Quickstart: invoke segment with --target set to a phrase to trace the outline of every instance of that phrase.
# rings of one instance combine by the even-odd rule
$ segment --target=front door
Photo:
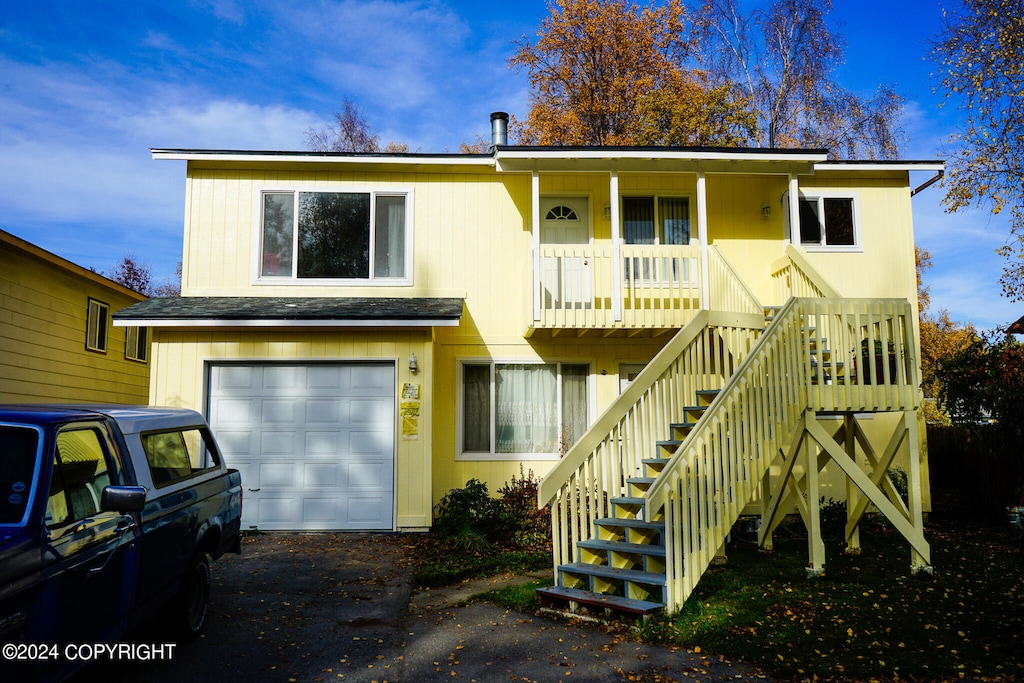
[[[558,308],[588,306],[592,297],[591,272],[593,256],[586,247],[590,245],[590,230],[588,206],[588,197],[543,197],[540,203],[541,227],[541,245],[564,245],[568,248],[546,256],[542,262],[546,304]]]

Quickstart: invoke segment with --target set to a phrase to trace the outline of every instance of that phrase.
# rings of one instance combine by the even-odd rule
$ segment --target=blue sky
[[[503,3],[464,1],[305,0],[243,3],[232,0],[192,0],[177,2],[73,2],[38,0],[33,3],[5,3],[0,30],[0,227],[81,265],[107,272],[129,250],[153,266],[156,281],[170,278],[180,258],[184,199],[184,162],[152,161],[149,148],[303,149],[306,129],[327,123],[346,96],[358,106],[383,142],[400,141],[421,152],[456,151],[461,142],[488,135],[488,113],[501,109],[525,117],[528,106],[527,76],[507,68],[516,40],[533,35],[547,9],[543,0],[515,0]],[[834,0],[833,20],[841,24],[848,54],[839,76],[845,87],[871,92],[881,82],[890,83],[908,99],[903,121],[910,138],[903,157],[916,160],[944,157],[958,118],[954,107],[939,108],[928,43],[941,29],[941,7],[957,0]],[[916,242],[931,251],[935,266],[927,275],[935,308],[947,307],[953,318],[988,328],[1019,318],[1024,308],[1001,297],[998,282],[1001,263],[993,251],[1007,239],[1007,223],[981,210],[949,215],[939,205],[945,190],[935,185],[914,199]]]

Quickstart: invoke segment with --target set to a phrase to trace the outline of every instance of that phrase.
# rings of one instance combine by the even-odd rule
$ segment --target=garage
[[[394,526],[396,403],[396,370],[394,362],[328,362],[320,363],[226,363],[209,365],[208,418],[229,465],[242,471],[244,496],[242,529],[297,531],[330,530],[392,530]]]

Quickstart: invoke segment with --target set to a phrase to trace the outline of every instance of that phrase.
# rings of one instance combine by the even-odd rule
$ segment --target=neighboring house
[[[112,328],[111,315],[127,306],[143,301],[146,297],[98,274],[74,264],[4,231],[0,231],[0,403],[74,402],[146,404],[149,394],[149,375],[147,329],[135,327]]]
[[[887,515],[897,508],[876,498],[895,494],[884,471],[895,461],[911,480],[910,509],[897,524],[914,546],[914,566],[928,563],[920,513],[927,505],[921,433],[916,288],[909,171],[940,171],[938,162],[833,162],[821,150],[506,147],[499,118],[491,154],[358,154],[155,149],[155,159],[187,161],[182,299],[145,301],[115,315],[115,324],[153,326],[153,403],[189,406],[205,412],[246,488],[245,525],[265,529],[421,529],[431,525],[433,505],[449,490],[477,477],[495,490],[523,470],[544,477],[541,502],[556,501],[556,563],[613,551],[579,549],[607,516],[641,517],[648,526],[670,517],[710,529],[667,539],[658,533],[618,531],[619,540],[667,543],[669,560],[642,560],[662,584],[650,590],[615,578],[604,582],[630,597],[650,593],[673,605],[689,590],[677,580],[681,543],[696,543],[693,556],[710,561],[739,514],[763,513],[767,531],[788,511],[799,510],[816,529],[818,498],[847,499],[855,516],[866,504],[862,486]],[[709,415],[686,441],[683,423],[700,415],[686,406],[713,401]],[[811,567],[824,562],[819,535],[812,531]],[[566,587],[593,587],[591,578],[562,574]],[[693,508],[665,504],[685,489]],[[853,453],[862,475],[835,461]]]

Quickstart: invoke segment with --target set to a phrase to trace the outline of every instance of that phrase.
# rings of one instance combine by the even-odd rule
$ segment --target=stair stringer
[[[671,612],[681,607],[713,560],[747,503],[757,495],[761,484],[781,447],[802,421],[807,406],[812,364],[803,338],[805,327],[797,299],[791,299],[766,329],[647,492],[647,510],[665,521],[666,577],[666,608]]]

